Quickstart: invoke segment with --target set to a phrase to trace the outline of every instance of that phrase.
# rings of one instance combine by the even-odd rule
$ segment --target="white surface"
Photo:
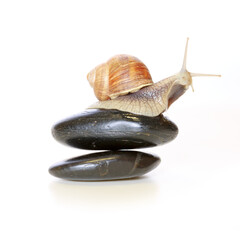
[[[240,70],[239,24],[240,20],[238,1],[129,1],[0,1],[0,40],[1,166],[1,208],[0,213],[1,223],[0,238],[5,239],[174,239],[240,239],[240,152],[239,148],[240,118]],[[188,64],[189,71],[196,72],[222,74],[222,78],[194,78],[195,94],[190,90],[170,108],[166,115],[178,125],[180,131],[176,140],[166,145],[146,150],[160,155],[162,161],[159,167],[139,180],[89,183],[75,183],[58,180],[48,174],[48,167],[55,162],[87,153],[87,151],[75,149],[61,145],[52,138],[50,130],[54,122],[83,110],[96,100],[86,80],[86,74],[96,65],[119,53],[127,53],[139,57],[149,68],[155,82],[177,72],[181,66],[186,37],[190,37]]]

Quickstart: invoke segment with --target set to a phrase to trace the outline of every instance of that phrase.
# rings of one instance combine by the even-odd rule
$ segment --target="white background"
[[[1,151],[1,170],[0,239],[7,239],[175,239],[240,239],[240,152],[239,148],[240,120],[240,43],[239,28],[240,18],[238,1],[204,1],[152,1],[124,1],[70,1],[13,1],[0,1],[0,57]],[[162,161],[158,168],[138,180],[106,182],[69,182],[56,179],[48,174],[48,167],[56,162],[87,153],[88,151],[66,147],[56,142],[51,135],[51,127],[56,121],[82,111],[96,100],[86,78],[87,73],[98,64],[119,53],[131,54],[141,59],[149,68],[155,82],[169,76],[180,70],[182,61],[186,37],[190,37],[188,61],[187,66],[189,71],[196,72],[222,74],[222,78],[193,78],[195,93],[190,90],[170,107],[166,115],[179,126],[179,135],[174,141],[166,145],[144,150],[160,155]]]

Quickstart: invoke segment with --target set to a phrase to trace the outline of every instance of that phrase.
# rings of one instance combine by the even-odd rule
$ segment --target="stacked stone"
[[[50,167],[49,171],[52,175],[63,179],[81,181],[94,181],[124,179],[138,177],[154,169],[161,162],[158,156],[137,151],[130,151],[126,149],[144,148],[158,146],[169,142],[175,138],[178,133],[178,129],[176,125],[161,114],[155,117],[150,117],[117,110],[105,109],[89,109],[84,112],[59,122],[54,125],[52,129],[52,133],[54,138],[61,143],[77,148],[91,150],[109,150],[81,156],[57,163]]]

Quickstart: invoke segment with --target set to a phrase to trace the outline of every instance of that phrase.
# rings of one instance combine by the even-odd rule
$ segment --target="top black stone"
[[[119,111],[119,110],[90,109],[82,113],[61,121],[53,126],[52,133],[55,139],[60,142],[77,148],[95,150],[106,150],[127,149],[151,147],[164,144],[174,139],[178,133],[178,129],[176,125],[161,114],[156,117],[149,117],[126,112]]]

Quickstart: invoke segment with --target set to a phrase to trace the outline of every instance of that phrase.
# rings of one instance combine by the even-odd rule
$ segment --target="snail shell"
[[[123,94],[129,93],[129,94],[122,96],[115,94],[111,98],[111,94],[109,95],[112,100],[102,99],[106,101],[99,101],[88,108],[101,109],[115,109],[132,113],[142,115],[153,117],[158,115],[165,111],[175,101],[191,86],[193,91],[192,81],[192,77],[203,76],[216,76],[220,77],[220,75],[207,74],[195,73],[191,73],[186,70],[186,62],[187,56],[188,38],[187,40],[183,63],[180,72],[172,76],[153,84],[149,82],[148,84],[149,86],[141,84],[139,88],[132,88],[133,80],[131,76],[134,75],[136,80],[138,79],[137,75],[139,71],[135,73],[128,74],[129,79],[125,78],[123,82],[130,83],[130,87],[127,91],[127,86],[124,86]],[[105,79],[107,83],[100,85],[101,92],[104,92],[104,87],[108,85],[110,81],[108,81],[108,73],[106,77],[101,75],[101,79]],[[140,79],[146,79],[149,81],[151,79],[143,78],[144,74],[142,74]],[[98,89],[95,89],[96,82],[94,84],[94,88],[95,94]],[[98,73],[96,69],[96,74],[95,78],[97,78]],[[114,74],[120,75],[114,71]],[[150,76],[150,74],[146,74],[146,76]],[[115,68],[116,71],[120,68]],[[114,84],[116,88],[118,87]],[[107,73],[107,69],[105,72]],[[89,82],[93,85],[93,83]],[[121,87],[121,83],[119,87]],[[143,88],[141,87],[146,86]]]
[[[121,54],[123,55],[117,55],[111,58],[105,63],[98,66],[88,73],[87,78],[90,84],[93,88],[96,96],[100,101],[108,100],[109,99],[113,99],[121,95],[126,95],[126,94],[135,92],[142,88],[153,84],[151,76],[145,64],[135,57],[128,55]]]

